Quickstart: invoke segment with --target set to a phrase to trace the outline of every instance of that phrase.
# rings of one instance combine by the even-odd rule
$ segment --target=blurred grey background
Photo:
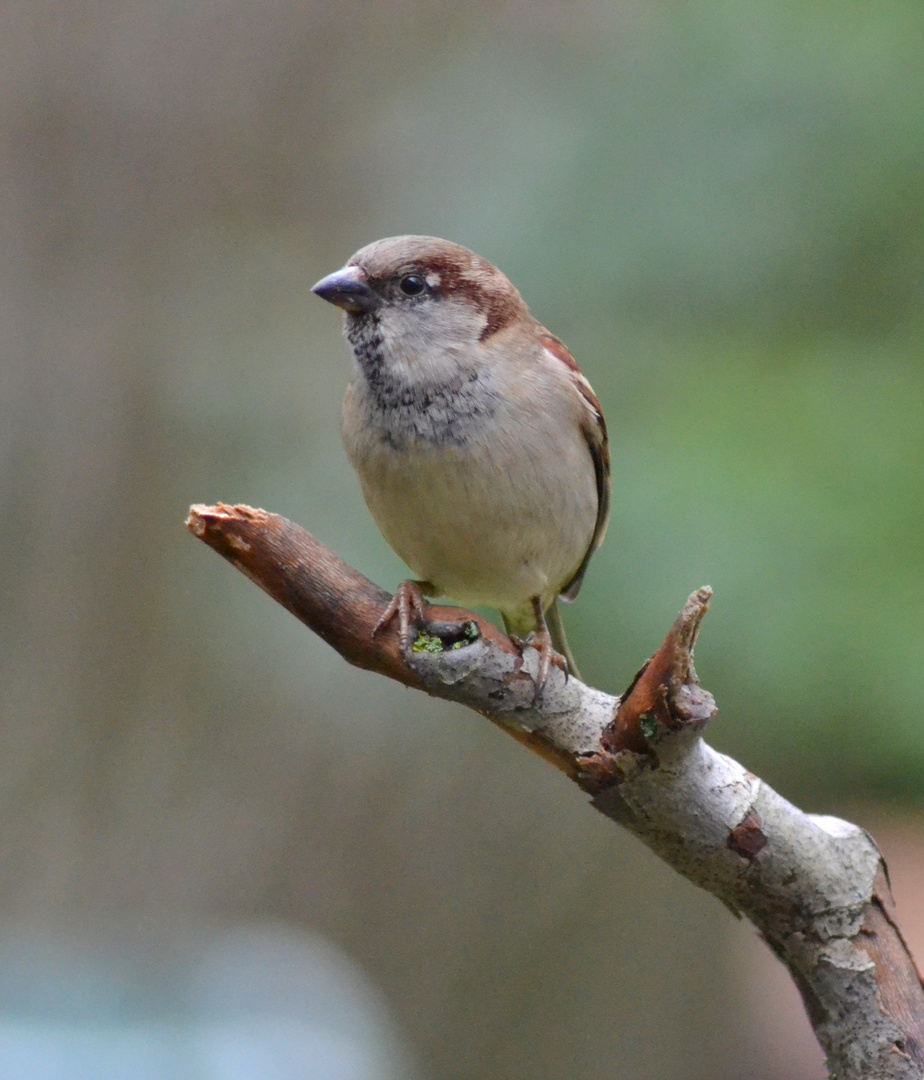
[[[924,315],[924,8],[920,4],[545,2],[146,0],[0,4],[0,474],[2,505],[0,935],[15,961],[0,990],[0,1079],[29,1080],[30,1041],[9,1042],[13,1021],[56,1032],[65,1014],[111,1051],[117,1030],[133,1068],[79,1072],[66,1051],[54,1076],[142,1076],[159,1051],[137,1033],[207,1024],[194,987],[253,985],[261,1017],[297,1014],[298,1038],[179,1061],[156,1076],[379,1077],[785,1080],[825,1075],[795,994],[752,932],[591,811],[570,783],[478,717],[353,670],[183,529],[189,502],[246,501],[298,520],[379,583],[392,588],[404,570],[375,530],[339,445],[338,416],[349,363],[336,315],[308,289],[365,242],[402,231],[438,234],[472,247],[507,271],[540,319],[569,344],[602,399],[614,444],[614,514],[609,536],[566,620],[586,677],[617,693],[656,646],[688,593],[707,582],[717,593],[697,650],[698,671],[722,710],[709,738],[806,809],[842,814],[872,829],[889,858],[904,928],[922,953],[924,724],[918,699],[924,640],[924,372],[920,344]],[[338,1024],[360,997],[357,1030],[382,1034],[365,1072],[321,1065],[304,1034],[326,1008]],[[228,939],[236,959],[217,975],[207,959]],[[300,974],[275,986],[280,948]],[[223,1031],[241,1034],[234,1007],[222,998]]]

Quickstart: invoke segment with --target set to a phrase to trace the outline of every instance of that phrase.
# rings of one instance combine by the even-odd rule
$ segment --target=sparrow
[[[420,579],[402,583],[374,632],[397,616],[403,648],[409,647],[411,621],[424,610],[424,597],[448,596],[467,606],[484,605],[499,609],[508,635],[539,650],[536,695],[542,694],[552,664],[577,675],[556,601],[576,598],[590,559],[604,538],[610,504],[610,472],[607,433],[600,403],[567,348],[532,316],[517,290],[500,270],[468,249],[439,238],[409,235],[381,239],[357,251],[344,267],[318,281],[312,292],[343,310],[345,335],[353,351],[353,371],[343,404],[342,435],[347,455],[358,475],[366,503],[387,542]]]

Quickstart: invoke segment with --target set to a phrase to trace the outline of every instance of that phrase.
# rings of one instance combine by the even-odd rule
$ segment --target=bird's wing
[[[608,521],[610,505],[610,461],[607,430],[600,403],[591,386],[567,348],[560,340],[544,330],[540,339],[547,352],[567,367],[585,406],[581,427],[594,468],[598,501],[597,517],[592,538],[582,561],[574,575],[563,587],[560,594],[565,601],[573,601],[578,594],[590,559],[604,539]]]

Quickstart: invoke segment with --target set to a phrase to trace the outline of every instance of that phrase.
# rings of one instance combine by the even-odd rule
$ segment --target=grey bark
[[[596,809],[634,833],[673,868],[720,899],[735,914],[748,918],[788,969],[800,991],[816,1035],[827,1056],[831,1076],[840,1080],[907,1080],[924,1077],[924,987],[895,920],[885,864],[872,838],[859,827],[832,817],[805,814],[732,759],[711,749],[701,736],[716,708],[712,697],[700,687],[692,661],[693,646],[712,594],[708,588],[693,593],[657,652],[619,699],[553,670],[545,690],[537,699],[533,680],[539,663],[535,649],[520,649],[487,620],[456,608],[430,607],[405,651],[393,626],[374,636],[372,631],[389,597],[298,526],[264,511],[218,505],[192,507],[188,527],[338,650],[347,661],[476,710],[568,774],[590,797]]]

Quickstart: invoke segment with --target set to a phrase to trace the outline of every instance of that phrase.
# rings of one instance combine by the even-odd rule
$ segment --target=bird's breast
[[[416,449],[462,446],[478,439],[495,418],[498,402],[490,388],[480,383],[484,375],[476,370],[454,372],[451,378],[410,380],[382,367],[371,377],[365,372],[350,385],[344,407],[344,437],[350,439],[351,429],[362,428],[361,441],[372,443],[377,441],[394,450],[412,452]]]
[[[403,395],[383,398],[363,380],[353,380],[344,403],[343,437],[347,453],[359,476],[366,501],[387,542],[417,574],[460,602],[488,604],[509,611],[538,595],[548,603],[579,566],[591,541],[596,515],[596,487],[586,443],[569,430],[561,431],[549,414],[538,413],[527,422],[506,410],[480,386],[474,402],[466,395],[466,384],[437,391],[417,386],[407,400]]]

